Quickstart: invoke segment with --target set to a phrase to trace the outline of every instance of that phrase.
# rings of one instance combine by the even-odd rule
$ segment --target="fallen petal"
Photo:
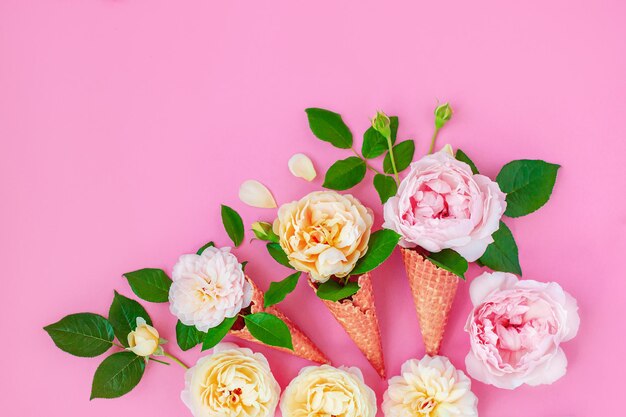
[[[276,208],[277,205],[273,196],[269,190],[262,184],[255,180],[247,180],[241,184],[239,191],[239,197],[242,202],[253,207],[264,208]]]
[[[301,153],[299,153],[294,155],[289,159],[288,164],[289,169],[294,176],[310,181],[314,180],[316,176],[316,172],[312,162],[309,157]]]

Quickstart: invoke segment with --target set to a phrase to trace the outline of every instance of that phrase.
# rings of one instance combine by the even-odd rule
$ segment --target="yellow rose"
[[[342,417],[374,417],[377,411],[376,398],[372,389],[365,385],[361,372],[358,368],[336,368],[328,365],[304,367],[298,376],[292,380],[285,390],[281,400],[281,411],[283,416],[292,417],[327,416]]]
[[[273,417],[278,401],[280,393],[280,387],[272,374],[268,363],[263,355],[230,343],[220,343],[214,348],[213,353],[198,360],[197,364],[187,371],[185,377],[185,388],[181,394],[181,398],[191,411],[194,417]]]
[[[282,205],[273,226],[274,231],[280,238],[280,245],[288,256],[290,264],[296,269],[310,274],[312,280],[325,283],[331,276],[344,277],[350,273],[357,262],[366,252],[373,222],[373,213],[351,195],[342,195],[335,192],[320,191],[311,193],[300,200]]]
[[[160,340],[158,331],[153,327],[147,324],[143,318],[137,318],[137,326],[135,330],[129,333],[127,337],[129,348],[127,348],[139,356],[149,356],[156,352],[159,347]]]

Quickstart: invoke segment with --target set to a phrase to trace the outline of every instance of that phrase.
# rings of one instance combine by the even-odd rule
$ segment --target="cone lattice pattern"
[[[413,297],[420,327],[427,354],[432,355],[437,355],[440,348],[449,314],[454,300],[459,278],[453,274],[436,266],[415,250],[401,248],[402,255]]]
[[[269,346],[275,349],[286,352],[311,361],[323,364],[330,364],[329,360],[311,340],[283,313],[279,309],[273,306],[264,309],[264,294],[255,284],[250,278],[246,277],[252,286],[253,290],[251,309],[251,313],[266,312],[275,315],[285,322],[289,328],[292,338],[294,350],[279,347]],[[246,327],[240,330],[231,330],[230,334],[245,340],[266,345],[253,337]]]
[[[370,274],[366,273],[358,277],[360,289],[352,298],[334,302],[327,300],[322,300],[327,307],[360,349],[374,368],[382,378],[386,378],[386,374],[382,348],[381,335],[374,301],[374,297]],[[310,282],[311,286],[315,288],[314,284]]]

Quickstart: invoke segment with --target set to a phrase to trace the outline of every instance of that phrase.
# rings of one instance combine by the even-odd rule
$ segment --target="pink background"
[[[123,399],[88,401],[91,379],[99,360],[72,357],[57,349],[41,328],[69,313],[88,311],[106,314],[115,289],[130,296],[123,272],[150,266],[170,270],[180,254],[193,251],[208,240],[229,244],[218,214],[220,202],[239,209],[247,226],[256,219],[271,219],[275,211],[247,208],[237,198],[238,185],[250,177],[268,184],[281,204],[321,187],[322,175],[311,185],[289,175],[286,161],[295,152],[309,153],[321,174],[335,160],[350,154],[312,138],[303,109],[310,106],[328,107],[344,114],[358,141],[376,109],[400,116],[400,138],[415,138],[418,155],[426,152],[437,99],[452,101],[456,114],[439,138],[469,153],[484,173],[494,176],[505,162],[519,158],[542,158],[562,165],[552,200],[538,213],[508,222],[517,239],[525,278],[558,281],[579,300],[582,321],[579,337],[564,345],[570,364],[567,376],[551,386],[504,391],[474,382],[482,417],[581,417],[619,413],[623,406],[625,284],[624,280],[626,157],[626,30],[624,1],[427,2],[321,1],[232,2],[143,0],[0,0],[0,147],[2,294],[1,399],[4,416],[190,415],[179,399],[183,369],[151,364],[140,386]],[[375,287],[389,375],[395,375],[405,360],[424,355],[417,322],[398,252],[375,275]],[[380,399],[385,387],[338,325],[304,284],[282,306],[338,365],[359,365]],[[462,327],[470,308],[467,283],[461,283],[442,353],[463,369],[469,342]],[[270,259],[258,241],[236,250],[241,260],[251,260],[248,271],[265,289],[270,280],[283,278],[289,272]],[[283,388],[307,362],[255,346],[267,356]],[[165,304],[144,303],[175,354],[174,320]],[[353,189],[354,194],[374,208],[380,225],[382,208],[369,182]],[[191,364],[202,354],[196,349],[180,355]]]

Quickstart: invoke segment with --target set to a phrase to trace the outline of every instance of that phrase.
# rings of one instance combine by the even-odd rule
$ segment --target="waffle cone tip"
[[[446,270],[439,268],[421,254],[417,250],[401,248],[402,256],[415,305],[426,353],[432,356],[439,353],[445,330],[458,285],[458,277]]]

